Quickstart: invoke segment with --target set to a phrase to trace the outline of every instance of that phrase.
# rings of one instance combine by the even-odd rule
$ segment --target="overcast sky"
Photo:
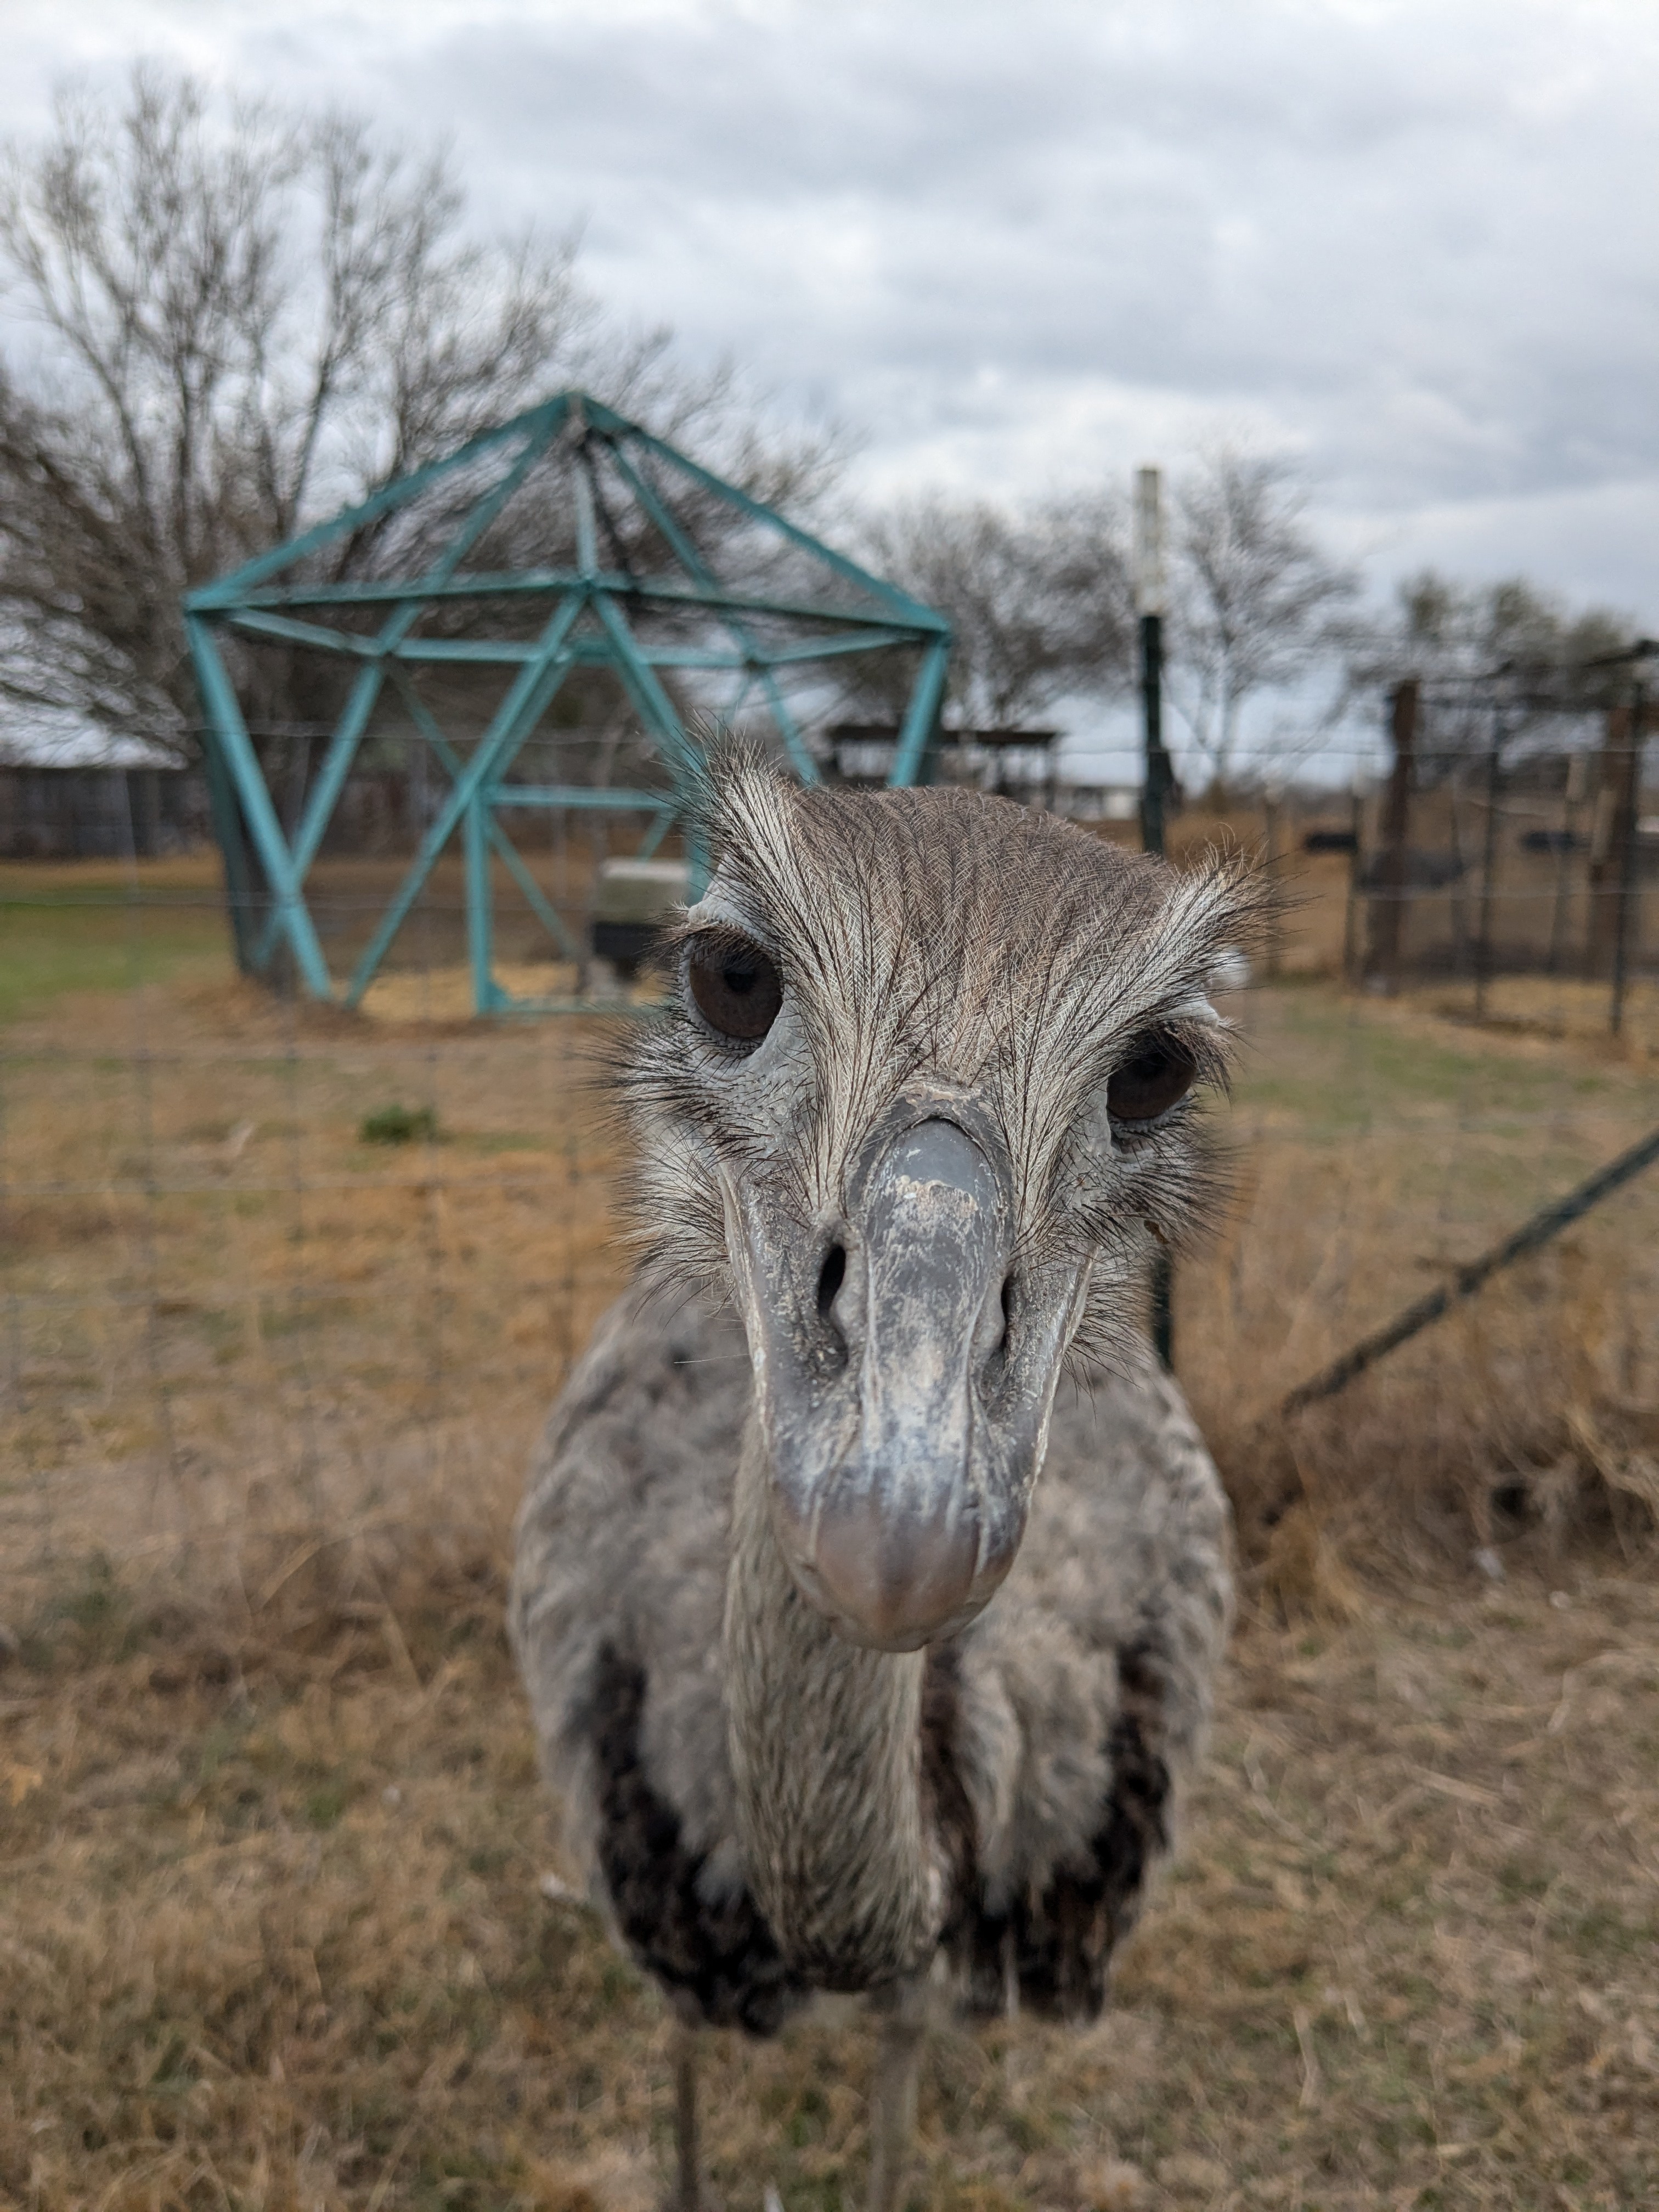
[[[1655,161],[1659,9],[1653,0],[8,0],[0,128],[32,133],[65,73],[113,79],[139,54],[185,62],[228,84],[366,111],[402,135],[452,138],[483,224],[582,223],[588,283],[623,316],[672,324],[692,354],[734,356],[796,408],[822,410],[861,435],[861,479],[876,490],[941,483],[1010,495],[1115,477],[1219,432],[1297,451],[1312,470],[1326,532],[1381,586],[1425,561],[1478,578],[1522,570],[1575,598],[1600,598],[1659,629],[1659,163]]]

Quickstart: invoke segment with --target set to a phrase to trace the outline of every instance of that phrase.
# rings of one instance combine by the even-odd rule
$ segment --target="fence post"
[[[1165,804],[1171,780],[1170,760],[1162,733],[1162,625],[1164,601],[1164,586],[1161,477],[1158,468],[1142,468],[1137,473],[1134,507],[1134,588],[1139,622],[1145,750],[1141,817],[1143,850],[1162,855],[1165,848]],[[1173,1362],[1172,1281],[1169,1254],[1160,1248],[1153,1260],[1150,1288],[1152,1337],[1158,1357],[1167,1370]]]
[[[1638,750],[1632,740],[1631,710],[1626,703],[1608,708],[1599,766],[1597,798],[1589,867],[1589,907],[1586,969],[1591,975],[1610,976],[1615,964],[1626,850],[1635,794],[1631,787]]]
[[[1358,981],[1358,921],[1363,871],[1363,840],[1364,810],[1364,778],[1362,766],[1356,760],[1351,775],[1350,805],[1351,843],[1344,914],[1341,972],[1345,985]]]
[[[1585,794],[1588,762],[1584,753],[1574,753],[1568,759],[1564,798],[1563,824],[1558,857],[1557,877],[1546,972],[1553,976],[1558,974],[1565,939],[1571,890],[1572,855],[1575,850],[1579,815]]]
[[[1413,777],[1419,696],[1418,678],[1407,678],[1395,687],[1391,700],[1391,734],[1394,758],[1384,808],[1381,851],[1374,879],[1370,904],[1367,976],[1379,978],[1382,988],[1391,995],[1399,988],[1401,942],[1407,897],[1410,803]]]
[[[1627,714],[1628,731],[1624,757],[1624,775],[1615,842],[1618,866],[1609,1030],[1614,1037],[1621,1035],[1630,945],[1636,896],[1636,865],[1638,837],[1641,771],[1646,718],[1645,689],[1638,674]]]
[[[1485,1018],[1488,989],[1492,967],[1492,925],[1497,859],[1503,730],[1500,710],[1494,707],[1486,764],[1486,815],[1483,840],[1481,891],[1475,955],[1475,988],[1474,1011],[1477,1020]]]
[[[1145,750],[1141,813],[1142,849],[1162,856],[1164,852],[1167,810],[1173,777],[1162,727],[1163,622],[1164,604],[1164,584],[1161,476],[1158,468],[1143,468],[1137,471],[1134,511],[1134,588],[1138,618]]]

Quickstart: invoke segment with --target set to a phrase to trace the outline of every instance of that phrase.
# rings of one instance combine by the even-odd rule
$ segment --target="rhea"
[[[1215,1470],[1179,1391],[1146,1340],[1147,1267],[1205,1212],[1212,1185],[1197,1098],[1224,1079],[1231,1035],[1209,999],[1249,925],[1252,888],[1236,862],[1181,872],[1005,801],[941,787],[868,793],[796,787],[757,763],[734,764],[710,802],[715,873],[673,936],[674,1004],[620,1071],[635,1146],[641,1263],[554,1408],[520,1519],[511,1626],[566,1838],[619,1941],[663,1988],[677,2016],[678,2208],[699,2207],[696,2036],[709,2025],[769,2035],[817,1990],[866,1991],[884,2016],[871,2122],[872,2212],[894,2212],[909,2154],[927,1985],[947,1987],[969,2012],[1094,2016],[1198,1755],[1231,1609],[1228,1512]]]

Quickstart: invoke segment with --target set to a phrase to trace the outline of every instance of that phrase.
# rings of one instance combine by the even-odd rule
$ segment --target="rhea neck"
[[[728,1748],[750,1885],[791,1966],[826,1988],[864,1988],[919,1969],[932,1954],[944,1915],[944,1879],[922,1795],[921,1708],[925,1651],[889,1653],[858,1647],[838,1634],[799,1594],[772,1527],[767,1452],[758,1418],[750,1412],[737,1473],[723,1639]]]

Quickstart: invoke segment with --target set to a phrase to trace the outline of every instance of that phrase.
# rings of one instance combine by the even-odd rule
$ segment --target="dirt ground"
[[[279,1005],[229,978],[210,884],[168,863],[147,906],[7,908],[0,920],[0,2203],[39,2208],[519,2206],[629,2212],[662,2196],[670,2112],[664,2012],[559,1877],[500,1621],[510,1516],[536,1425],[627,1264],[615,1234],[617,1146],[580,1025],[464,1024],[398,1002],[379,1020]],[[1659,1119],[1659,1065],[1640,1036],[1614,1048],[1559,998],[1474,1027],[1455,999],[1346,997],[1319,973],[1335,926],[1328,898],[1283,948],[1283,976],[1238,1001],[1250,1048],[1225,1127],[1237,1159],[1229,1220],[1177,1273],[1176,1361],[1238,1504],[1247,1605],[1186,1850],[1121,1961],[1112,2012],[1086,2036],[1017,2022],[979,2034],[942,2025],[927,2062],[915,2208],[1633,2207],[1659,2201],[1659,1196],[1650,1176],[1330,1406],[1283,1422],[1284,1391]],[[868,2036],[855,2014],[805,2022],[770,2047],[715,2039],[709,2158],[729,2212],[776,2185],[789,2212],[860,2202]],[[408,1142],[365,1134],[396,1107]]]

